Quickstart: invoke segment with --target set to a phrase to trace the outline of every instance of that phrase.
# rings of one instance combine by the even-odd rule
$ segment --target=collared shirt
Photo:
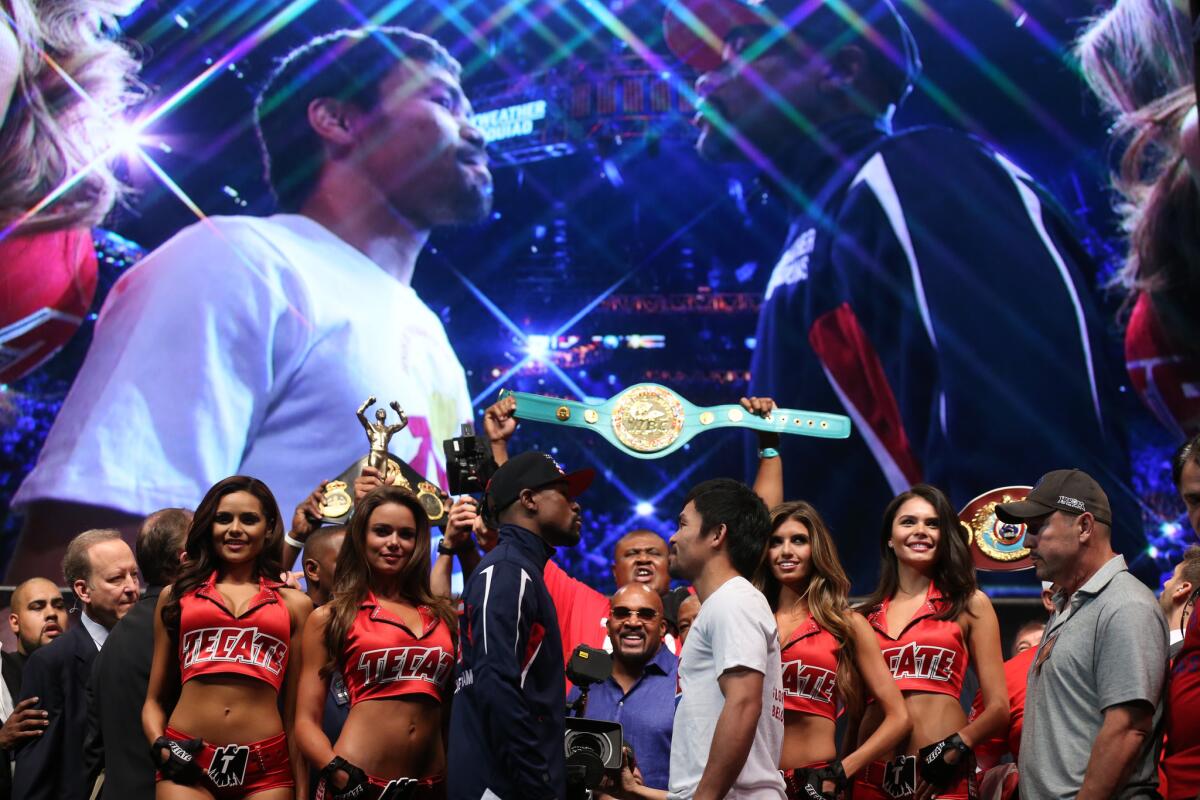
[[[646,786],[665,790],[668,786],[671,741],[674,715],[678,660],[666,644],[660,644],[655,656],[647,663],[641,676],[626,693],[613,677],[590,688],[585,717],[592,719],[607,720],[620,723],[624,740],[632,747]],[[580,695],[577,688],[571,692],[570,703]]]
[[[1117,705],[1142,701],[1155,707],[1155,725],[1162,710],[1160,702],[1167,666],[1167,632],[1165,619],[1151,591],[1129,572],[1122,556],[1112,558],[1072,595],[1055,594],[1056,610],[1049,621],[1029,672],[1024,720],[1020,746],[1022,795],[1043,800],[1070,800],[1079,792],[1106,709]],[[1154,765],[1157,737],[1150,737],[1134,761],[1128,781],[1111,796],[1120,800],[1152,796],[1158,779]]]
[[[81,621],[85,629],[95,644],[98,651],[101,650],[109,635],[109,629],[98,622],[93,621],[85,609],[80,616]]]

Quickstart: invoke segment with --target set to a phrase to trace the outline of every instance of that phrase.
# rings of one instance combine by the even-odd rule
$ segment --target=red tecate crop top
[[[361,701],[424,694],[441,701],[448,681],[453,671],[455,658],[453,641],[449,629],[427,606],[418,607],[422,625],[421,635],[415,635],[401,620],[381,606],[372,593],[362,603],[346,638],[342,656],[341,669],[352,706]]]
[[[180,617],[179,654],[182,684],[201,675],[235,674],[259,679],[279,690],[286,672],[292,617],[276,588],[260,578],[260,589],[240,617],[232,614],[215,584],[215,571],[205,583],[180,598]]]
[[[868,614],[867,619],[874,629],[885,661],[901,691],[915,691],[960,696],[967,663],[967,649],[961,628],[955,620],[942,620],[933,618],[943,609],[942,593],[931,582],[925,602],[916,612],[896,639],[887,634],[886,612],[890,604],[890,598]]]
[[[784,710],[816,715],[832,720],[836,719],[836,675],[840,645],[833,635],[819,626],[811,616],[792,633],[788,642],[781,650]]]

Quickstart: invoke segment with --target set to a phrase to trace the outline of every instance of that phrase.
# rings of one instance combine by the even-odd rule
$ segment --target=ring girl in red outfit
[[[295,734],[302,752],[312,765],[323,765],[316,793],[317,800],[370,800],[394,796],[424,800],[445,799],[445,704],[450,696],[458,625],[449,602],[433,594],[430,587],[430,524],[421,504],[412,493],[395,486],[382,486],[359,499],[336,565],[332,600],[312,613],[305,630]],[[351,710],[336,742],[330,743],[321,726],[329,675],[339,669],[350,696]]]
[[[251,477],[233,476],[212,486],[197,509],[186,540],[187,560],[177,581],[160,594],[155,619],[155,651],[142,721],[158,770],[156,797],[160,800],[230,800],[253,797],[257,800],[290,800],[295,796],[307,797],[307,777],[303,762],[290,747],[285,731],[291,728],[298,658],[288,658],[313,604],[302,592],[282,587],[277,581],[283,528],[277,503],[265,484]],[[279,695],[286,678],[289,688],[281,717]]]
[[[857,800],[885,800],[889,798],[944,798],[962,800],[975,797],[974,768],[971,748],[1001,729],[1008,722],[1008,704],[997,618],[988,598],[977,588],[973,563],[955,511],[942,491],[922,483],[894,498],[885,511],[881,535],[881,581],[876,591],[860,608],[875,633],[886,664],[904,698],[914,728],[890,761],[873,762],[854,781],[853,797]],[[968,658],[972,662],[981,685],[984,710],[969,724],[959,700]],[[885,709],[878,704],[868,704],[858,727],[858,743],[868,742],[885,721]]]
[[[755,580],[773,608],[780,633],[783,674],[785,727],[781,763],[789,798],[837,798],[846,787],[847,781],[871,761],[888,757],[911,729],[907,710],[866,620],[851,610],[848,601],[850,583],[840,563],[835,543],[816,509],[805,501],[786,502],[771,510],[772,526],[765,559]],[[884,712],[881,724],[863,744],[840,760],[834,734],[839,703],[856,715],[868,694]]]

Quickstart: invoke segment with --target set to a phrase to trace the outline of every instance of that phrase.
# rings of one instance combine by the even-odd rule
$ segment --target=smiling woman
[[[284,731],[291,724],[299,659],[289,659],[290,650],[313,605],[305,595],[277,583],[282,530],[279,508],[269,489],[255,478],[235,476],[214,484],[198,507],[186,539],[187,560],[177,581],[161,593],[156,616],[154,658],[142,720],[160,776],[157,792],[159,798],[195,797],[197,789],[229,798],[254,794],[261,800],[284,800],[293,796],[293,785],[305,792],[308,778],[302,762],[291,749]],[[284,713],[280,714],[279,692],[285,692]]]
[[[295,737],[308,762],[321,769],[318,795],[372,800],[392,785],[409,785],[412,800],[434,800],[445,797],[444,701],[449,697],[458,627],[448,601],[434,595],[430,586],[430,522],[419,500],[410,492],[395,486],[381,486],[359,499],[335,567],[332,600],[312,614],[304,630],[303,661],[299,685]],[[352,707],[336,741],[331,742],[321,725],[330,682],[335,673],[341,673]]]
[[[885,511],[880,537],[882,564],[879,588],[860,608],[870,626],[913,723],[912,733],[897,745],[891,759],[872,762],[855,781],[854,793],[857,798],[936,797],[960,800],[975,796],[973,746],[1006,725],[1009,713],[997,617],[987,597],[976,588],[974,568],[955,510],[941,490],[922,483],[895,497]],[[958,701],[969,658],[980,681],[984,710],[969,723]],[[877,703],[866,708],[857,727],[858,742],[866,742],[880,728],[884,717]]]

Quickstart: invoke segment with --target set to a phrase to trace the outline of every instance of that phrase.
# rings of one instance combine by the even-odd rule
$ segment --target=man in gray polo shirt
[[[1167,664],[1167,629],[1153,593],[1127,570],[1125,559],[1111,548],[1111,514],[1108,498],[1096,481],[1080,470],[1056,470],[1043,476],[1025,500],[996,506],[1001,521],[1028,524],[1026,540],[1039,577],[1061,587],[1029,675],[1019,762],[1021,797],[1039,800],[1098,800],[1156,798],[1156,728]]]

